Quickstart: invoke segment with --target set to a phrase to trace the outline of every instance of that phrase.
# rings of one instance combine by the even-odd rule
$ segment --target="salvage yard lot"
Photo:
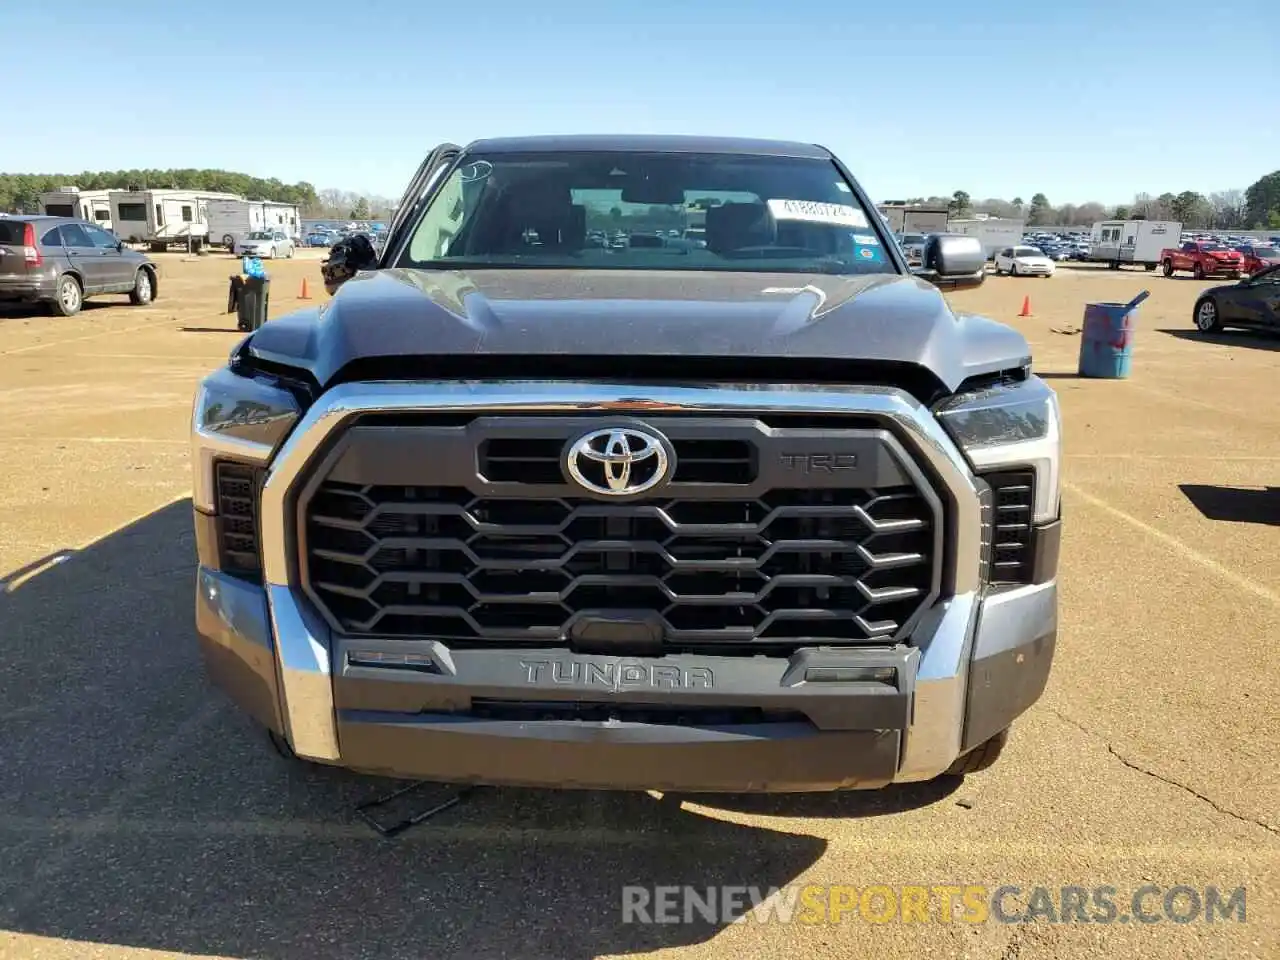
[[[1276,957],[1280,947],[1280,413],[1275,402],[1280,339],[1193,333],[1190,309],[1202,282],[1064,266],[1051,281],[996,278],[951,298],[956,307],[1014,323],[1031,337],[1038,371],[1060,392],[1066,427],[1061,635],[1047,695],[1018,725],[1000,763],[962,782],[835,796],[666,800],[640,795],[488,791],[393,841],[379,840],[351,811],[386,785],[350,775],[290,769],[203,680],[193,633],[187,425],[193,386],[239,339],[225,307],[230,258],[161,256],[160,298],[145,309],[93,301],[73,320],[0,311],[0,719],[0,957],[105,958],[188,955],[304,960],[333,957],[597,957],[663,950],[687,957],[1042,956]],[[1046,885],[1248,887],[1247,923],[1123,925],[869,924],[852,915],[843,925],[621,925],[623,884],[780,885],[793,883]],[[1126,301],[1144,287],[1131,381],[1083,381],[1074,376],[1079,327],[1086,300]],[[273,315],[292,309],[303,277],[323,300],[317,262],[271,263]],[[1015,317],[1027,294],[1035,316]]]

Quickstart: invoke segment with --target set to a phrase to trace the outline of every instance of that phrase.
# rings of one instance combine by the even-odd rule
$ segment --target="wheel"
[[[79,282],[74,276],[64,275],[58,279],[56,290],[56,297],[52,304],[53,311],[57,316],[70,317],[79,313],[83,303],[83,292]]]
[[[1194,319],[1197,329],[1204,333],[1215,332],[1221,330],[1220,318],[1215,299],[1209,297],[1197,302],[1194,313]]]
[[[1174,272],[1172,261],[1167,259],[1162,262],[1162,269],[1163,275],[1167,278],[1172,277]]]
[[[234,237],[228,234],[223,236],[222,241],[223,245],[227,248],[230,253],[234,254]]]
[[[957,758],[945,772],[943,776],[963,776],[985,770],[994,764],[1001,754],[1009,738],[1010,728],[1006,728],[967,753]]]
[[[268,259],[274,260],[277,255],[277,250],[274,246],[270,248]]]
[[[1200,262],[1194,263],[1193,271],[1193,275],[1196,280],[1205,280],[1205,272],[1203,266]]]
[[[154,284],[150,271],[145,268],[141,268],[136,272],[134,289],[129,294],[131,303],[135,305],[145,305],[151,303],[154,298]]]

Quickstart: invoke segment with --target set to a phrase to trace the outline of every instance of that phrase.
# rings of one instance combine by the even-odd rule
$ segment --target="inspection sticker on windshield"
[[[771,199],[766,202],[775,220],[784,220],[817,222],[864,229],[869,226],[866,216],[858,209],[853,206],[820,202],[783,199]]]

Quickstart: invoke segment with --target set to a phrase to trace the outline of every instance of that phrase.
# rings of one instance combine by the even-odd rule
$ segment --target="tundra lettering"
[[[708,667],[681,668],[674,665],[567,660],[542,660],[520,659],[520,666],[525,670],[525,683],[576,685],[621,690],[642,687],[657,689],[711,689],[714,685],[714,672]]]

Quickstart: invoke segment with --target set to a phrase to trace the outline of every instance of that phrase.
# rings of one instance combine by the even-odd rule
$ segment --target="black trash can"
[[[268,320],[269,290],[270,279],[236,275],[231,277],[228,305],[228,312],[236,311],[239,331],[251,332],[262,326]]]

